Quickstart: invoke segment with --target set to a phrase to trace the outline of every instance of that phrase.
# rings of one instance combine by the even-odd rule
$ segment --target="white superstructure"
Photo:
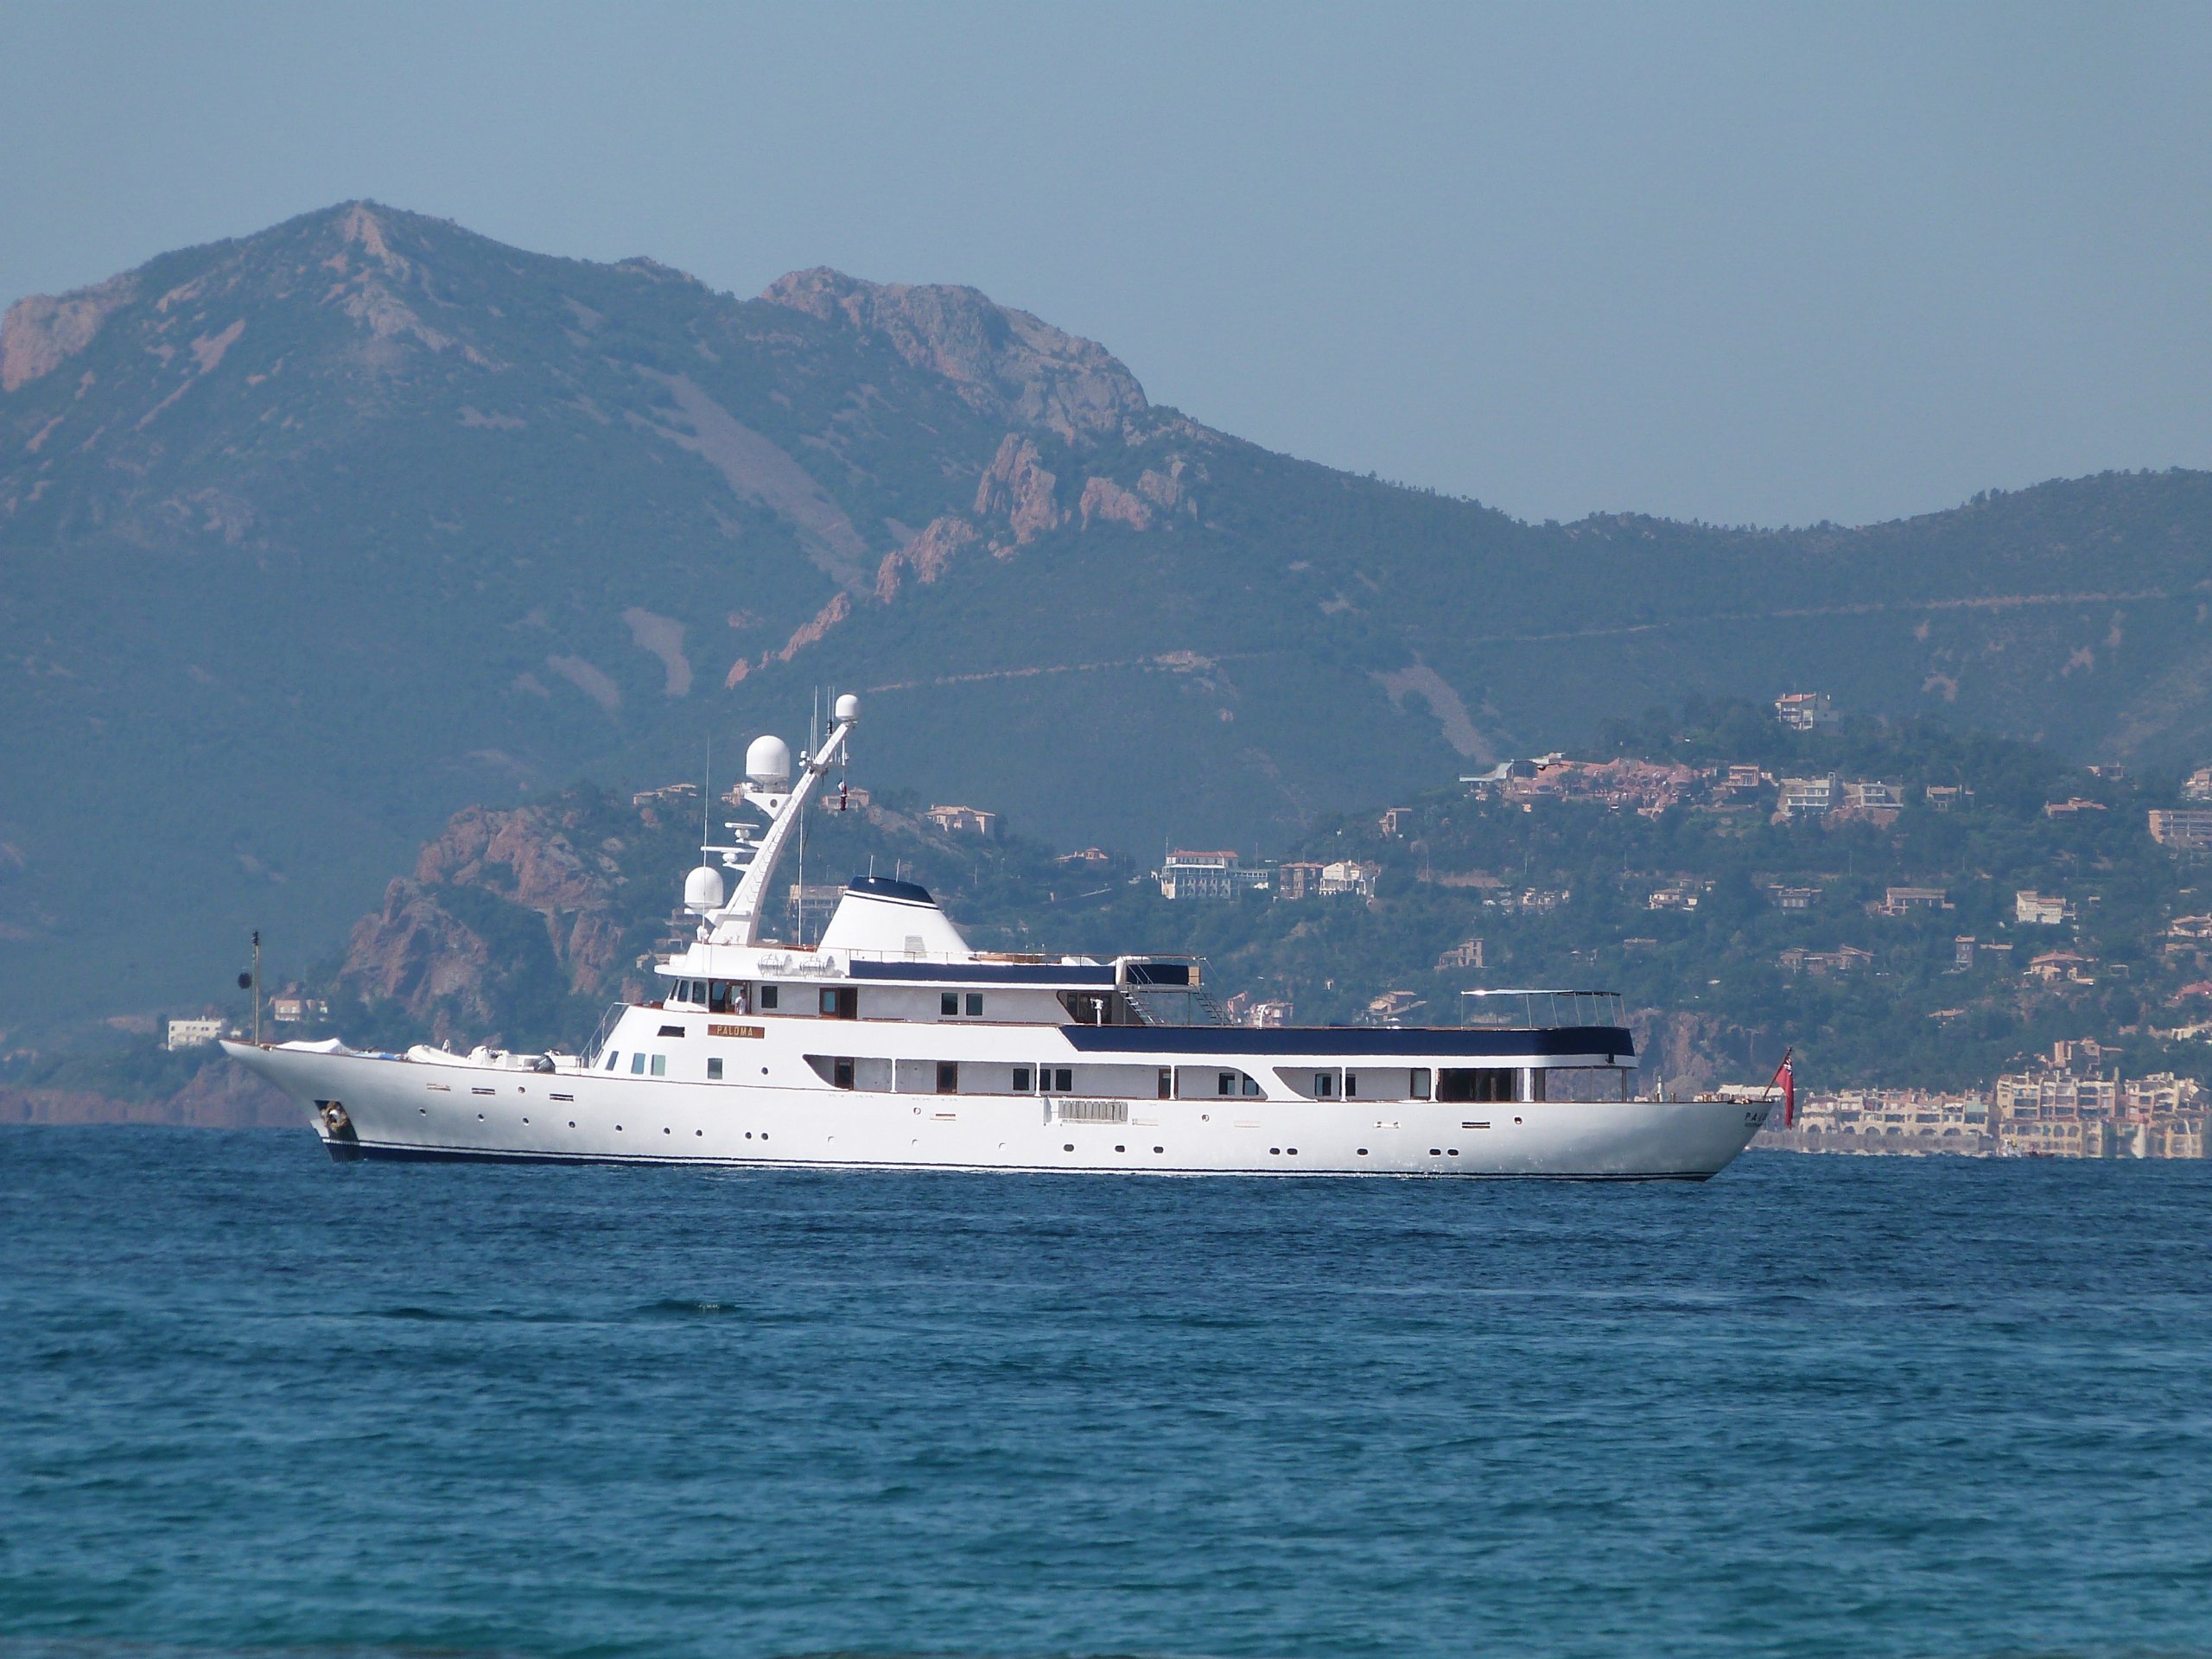
[[[859,705],[841,696],[829,739],[797,765],[780,740],[759,739],[748,753],[744,798],[767,822],[737,825],[683,883],[696,938],[657,966],[661,995],[621,1009],[583,1053],[360,1053],[338,1043],[224,1044],[227,1052],[307,1104],[332,1155],[673,1162],[774,1166],[1243,1174],[1344,1174],[1704,1179],[1730,1162],[1766,1117],[1763,1103],[1630,1098],[1636,1058],[1616,997],[1599,993],[1513,993],[1481,1000],[1466,1026],[1418,1029],[1236,1027],[1222,1024],[1194,958],[1049,957],[975,951],[922,887],[880,877],[853,879],[817,944],[764,939],[766,899],[777,860],[819,779],[844,755]]]

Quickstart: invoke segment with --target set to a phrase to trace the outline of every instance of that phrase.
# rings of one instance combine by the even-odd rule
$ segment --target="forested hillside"
[[[18,302],[0,331],[0,702],[10,787],[0,797],[0,995],[16,1034],[167,1007],[220,981],[254,925],[308,955],[330,950],[440,823],[467,804],[696,775],[763,728],[796,733],[818,684],[868,694],[863,751],[880,785],[997,804],[1042,838],[1150,849],[1166,837],[1289,851],[1336,812],[1446,783],[1474,762],[1589,740],[1609,713],[1694,692],[1763,696],[1815,683],[1861,713],[1930,713],[2089,756],[2177,764],[2212,740],[2212,490],[2204,474],[2112,475],[1982,499],[1950,512],[1868,529],[1728,530],[1624,516],[1549,525],[1267,453],[1159,406],[1108,351],[966,289],[882,286],[817,270],[741,301],[645,259],[601,266],[508,249],[443,221],[355,203],[243,238],[167,255],[90,290]]]
[[[803,876],[815,887],[872,869],[923,880],[978,945],[1018,950],[1203,953],[1218,997],[1289,1001],[1299,1022],[1456,1023],[1460,990],[1506,984],[1617,988],[1627,994],[1649,1070],[1684,1083],[1761,1075],[1792,1045],[1806,1077],[1826,1084],[1967,1084],[2059,1038],[2092,1036],[2127,1053],[2131,1066],[2212,1076],[2212,864],[2159,847],[2146,832],[2146,805],[2173,800],[2177,778],[2072,767],[2035,745],[1955,733],[1934,722],[1853,721],[1834,734],[1783,732],[1764,709],[1725,702],[1611,725],[1604,741],[1517,791],[1448,789],[1319,826],[1294,852],[1371,871],[1373,894],[1290,899],[1278,890],[1224,901],[1165,900],[1147,862],[1109,855],[1072,855],[1019,832],[989,839],[940,833],[902,791],[851,811],[812,810]],[[640,993],[653,951],[678,936],[673,903],[697,842],[696,800],[645,804],[583,788],[518,807],[474,808],[455,817],[306,984],[333,1002],[326,1028],[359,1044],[493,1040],[529,1047],[581,1043],[611,1000]],[[173,1090],[195,1063],[152,1056],[145,1039],[113,1038],[107,1056],[26,1062],[0,1082]],[[1888,784],[1902,806],[1777,822],[1777,779],[1827,777]],[[1688,799],[1655,812],[1573,790],[1634,791],[1664,768],[1693,780]],[[1741,791],[1724,787],[1728,767],[1764,778]],[[2037,920],[2022,916],[2024,890],[2042,900]]]

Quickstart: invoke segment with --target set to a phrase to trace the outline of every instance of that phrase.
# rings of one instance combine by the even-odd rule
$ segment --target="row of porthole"
[[[574,1130],[578,1127],[575,1121],[569,1120],[567,1127]],[[694,1137],[703,1138],[703,1129],[696,1129]],[[624,1125],[618,1123],[613,1126],[616,1132],[624,1132]],[[526,1115],[521,1118],[522,1124],[528,1125],[531,1120]],[[759,1138],[764,1141],[769,1138],[766,1132],[760,1132]],[[486,1121],[485,1115],[480,1112],[476,1116],[480,1122]],[[672,1135],[672,1128],[664,1127],[664,1135]],[[749,1140],[754,1138],[753,1132],[747,1131],[745,1137]],[[418,1109],[423,1116],[427,1116],[427,1108]]]
[[[1064,1143],[1064,1151],[1070,1153],[1076,1151],[1076,1143]],[[1126,1144],[1116,1144],[1113,1149],[1117,1153],[1126,1153],[1128,1149]],[[1156,1146],[1151,1149],[1155,1154],[1164,1154],[1164,1146]],[[1001,1148],[1005,1143],[1001,1143]]]

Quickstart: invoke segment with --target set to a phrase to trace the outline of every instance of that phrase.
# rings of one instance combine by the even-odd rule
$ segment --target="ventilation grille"
[[[1057,1103],[1058,1121],[1064,1122],[1103,1123],[1128,1123],[1129,1116],[1129,1104],[1128,1101],[1084,1098],[1061,1098]]]

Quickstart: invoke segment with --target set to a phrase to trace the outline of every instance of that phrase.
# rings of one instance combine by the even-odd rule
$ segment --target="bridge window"
[[[957,993],[949,991],[941,994],[940,1005],[940,1017],[957,1017],[959,1011],[959,997]]]
[[[666,1055],[655,1053],[651,1058],[651,1075],[657,1077],[663,1077],[666,1075]]]
[[[1436,1099],[1444,1103],[1509,1103],[1515,1098],[1516,1071],[1503,1068],[1442,1068],[1437,1073]]]
[[[1026,1066],[1016,1066],[1012,1069],[1012,1090],[1017,1093],[1028,1093],[1032,1085],[1032,1069]]]
[[[983,995],[980,993],[967,993],[965,998],[965,1013],[969,1017],[981,1017],[984,1010],[984,1001]]]
[[[610,1071],[616,1070],[620,1058],[620,1052],[610,1052],[607,1060],[605,1069]]]
[[[632,1055],[631,1071],[632,1075],[644,1075],[647,1056],[641,1052]]]

